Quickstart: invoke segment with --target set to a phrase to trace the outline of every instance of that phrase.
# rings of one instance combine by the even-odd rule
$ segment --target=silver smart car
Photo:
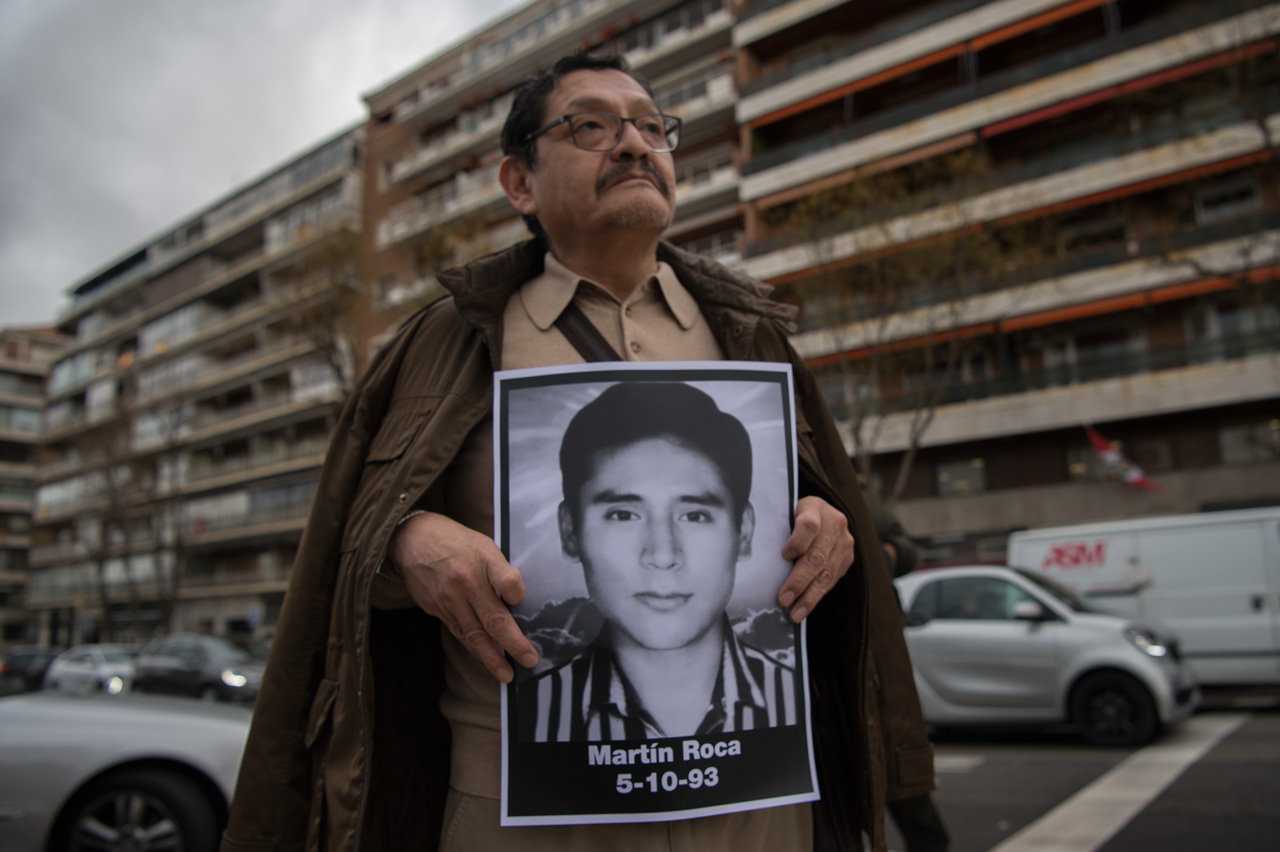
[[[935,725],[1072,722],[1087,741],[1101,746],[1136,747],[1153,740],[1164,726],[1189,716],[1199,704],[1200,690],[1179,658],[1176,641],[1133,622],[1097,611],[1068,590],[1033,572],[999,566],[976,565],[915,572],[895,581],[903,606],[906,636],[925,719]]]

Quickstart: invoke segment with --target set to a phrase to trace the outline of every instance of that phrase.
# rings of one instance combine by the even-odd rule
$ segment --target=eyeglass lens
[[[634,124],[646,145],[656,152],[674,150],[678,140],[678,123],[669,117],[658,114],[643,115],[625,119],[613,113],[594,112],[574,115],[570,120],[570,125],[575,142],[581,148],[594,151],[611,151],[620,139],[624,122],[630,122]]]

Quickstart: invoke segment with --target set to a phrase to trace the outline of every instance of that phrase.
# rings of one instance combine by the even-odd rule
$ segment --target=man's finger
[[[790,617],[795,622],[802,621],[845,573],[853,559],[853,538],[848,531],[847,520],[843,514],[820,499],[809,497],[801,501],[797,508],[797,519],[795,531],[784,547],[784,557],[795,552],[795,548],[805,547],[795,559],[795,565],[780,590],[778,598],[780,605],[790,608]]]
[[[480,626],[486,638],[490,643],[495,642],[525,668],[530,668],[537,663],[537,653],[533,646],[524,635],[506,607],[493,593],[472,602]]]

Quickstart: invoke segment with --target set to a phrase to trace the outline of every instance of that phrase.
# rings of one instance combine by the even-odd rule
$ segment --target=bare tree
[[[962,363],[980,342],[968,329],[978,320],[978,297],[1008,284],[1002,277],[1007,265],[1041,257],[1036,223],[993,224],[966,213],[958,201],[980,194],[990,182],[990,166],[981,149],[970,147],[898,168],[873,167],[862,170],[849,181],[766,211],[764,221],[810,246],[814,271],[801,281],[783,285],[779,296],[801,303],[804,312],[816,314],[831,336],[826,361],[841,373],[839,415],[849,424],[855,463],[863,478],[873,484],[873,459],[880,447],[888,414],[908,414],[906,449],[891,487],[882,495],[888,504],[902,497],[921,443],[947,394],[959,383]],[[997,321],[987,302],[982,305],[982,323]]]

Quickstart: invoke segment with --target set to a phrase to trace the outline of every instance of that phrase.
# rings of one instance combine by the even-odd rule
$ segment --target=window
[[[936,581],[923,589],[912,603],[911,614],[925,620],[936,618],[965,620],[1010,621],[1015,620],[1014,607],[1022,601],[1038,602],[1019,587],[1003,579],[991,577],[963,577]]]
[[[936,467],[936,482],[938,497],[960,496],[985,492],[985,463],[981,456],[967,459],[939,462]]]
[[[1215,182],[1196,191],[1194,202],[1197,223],[1202,225],[1243,215],[1260,209],[1262,205],[1261,196],[1256,180],[1252,176],[1246,175]]]
[[[1280,461],[1280,419],[1274,418],[1223,425],[1219,431],[1219,441],[1222,463],[1230,465],[1240,465]]]

